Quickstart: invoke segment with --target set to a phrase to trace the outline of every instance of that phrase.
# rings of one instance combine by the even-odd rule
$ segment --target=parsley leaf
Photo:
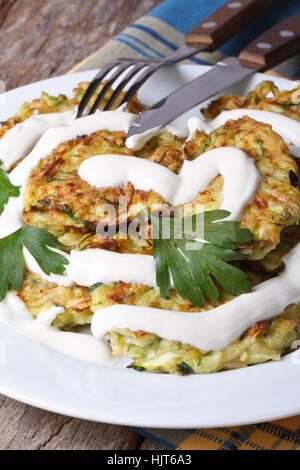
[[[182,297],[189,300],[196,306],[203,307],[206,298],[215,301],[219,300],[219,291],[214,281],[216,280],[225,290],[233,295],[251,291],[251,286],[243,271],[225,261],[245,259],[245,256],[235,251],[235,242],[244,243],[249,241],[254,237],[248,229],[241,228],[238,222],[221,220],[228,216],[230,212],[218,210],[220,211],[209,211],[182,218],[161,218],[148,214],[149,219],[152,223],[153,237],[153,255],[156,261],[156,278],[162,297],[167,298],[171,285],[171,278],[175,288]]]
[[[0,170],[0,215],[3,213],[5,205],[7,204],[10,196],[17,197],[20,195],[20,188],[15,186],[11,183],[7,174],[1,167]]]
[[[58,241],[55,236],[46,231],[33,226],[25,226],[8,236],[0,240],[0,303],[5,299],[7,292],[10,287],[16,291],[20,290],[22,286],[24,274],[24,262],[23,249],[25,246],[35,259],[45,274],[63,274],[68,261],[64,256],[49,249],[48,247],[57,248],[64,248],[65,246]]]

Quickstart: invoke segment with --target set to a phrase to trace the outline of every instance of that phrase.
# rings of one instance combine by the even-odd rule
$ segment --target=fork
[[[143,84],[160,68],[164,65],[168,65],[173,64],[190,57],[201,51],[205,51],[209,52],[214,51],[241,30],[241,28],[255,18],[261,13],[275,4],[279,0],[248,0],[232,1],[230,0],[192,30],[185,36],[185,41],[180,48],[164,59],[150,60],[140,59],[122,58],[111,61],[102,68],[90,83],[78,107],[77,118],[82,116],[87,108],[92,97],[103,80],[111,73],[110,77],[103,85],[88,113],[92,114],[96,112],[107,93],[116,83],[117,79],[121,79],[103,108],[105,111],[111,109],[114,104],[129,82],[133,80],[121,101],[120,106],[126,103],[128,104]]]

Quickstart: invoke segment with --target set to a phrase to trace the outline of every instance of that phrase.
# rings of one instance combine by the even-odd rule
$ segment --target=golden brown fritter
[[[25,203],[24,222],[49,230],[57,236],[61,236],[67,231],[75,230],[84,233],[95,233],[97,224],[102,220],[107,220],[107,206],[112,205],[116,210],[117,223],[123,220],[131,220],[139,215],[140,211],[145,208],[150,211],[153,204],[158,205],[163,208],[165,203],[161,196],[153,191],[136,190],[130,182],[123,188],[106,188],[100,189],[91,186],[78,176],[78,170],[83,161],[95,155],[103,154],[116,153],[127,155],[135,155],[141,158],[146,158],[167,167],[171,170],[177,172],[181,167],[187,155],[184,141],[166,132],[159,136],[154,138],[141,150],[135,153],[125,147],[125,132],[98,131],[89,136],[81,136],[71,141],[61,144],[46,158],[39,163],[32,173],[28,181],[24,198]],[[203,140],[207,140],[205,134]]]
[[[134,332],[128,329],[112,330],[109,334],[109,338],[113,355],[131,357],[134,361],[132,366],[138,370],[152,371],[157,370],[177,374],[200,373],[209,373],[227,369],[231,369],[278,359],[284,354],[289,351],[294,341],[299,338],[297,327],[300,317],[300,305],[290,305],[283,314],[269,321],[260,322],[245,332],[243,336],[221,351],[201,351],[189,345],[161,338],[156,335],[140,331]],[[26,305],[32,315],[36,317],[42,312],[54,306],[61,306],[65,307],[65,312],[57,316],[52,324],[63,330],[68,330],[78,326],[90,324],[94,310],[118,303],[130,305],[146,306],[181,311],[195,312],[199,310],[180,297],[175,291],[171,291],[169,299],[161,298],[158,290],[142,285],[132,285],[119,282],[112,286],[101,284],[93,286],[90,290],[83,287],[74,286],[70,288],[57,285],[46,281],[36,274],[26,271],[22,289],[17,294]],[[248,269],[248,277],[253,285],[268,279],[271,275],[253,272]],[[223,291],[220,303],[228,302],[233,297]],[[207,304],[206,308],[214,308],[216,304]]]
[[[63,306],[65,309],[62,319],[59,315],[53,323],[61,329],[69,329],[74,327],[91,323],[92,313],[90,308],[91,298],[88,294],[88,289],[74,285],[72,288],[62,286],[49,282],[33,272],[26,270],[24,274],[24,279],[22,288],[18,293],[18,297],[25,303],[27,308],[35,318],[42,312],[54,306]]]
[[[290,172],[298,176],[298,168],[294,159],[290,157],[287,145],[279,135],[273,131],[271,125],[260,123],[246,116],[236,121],[230,120],[209,135],[205,151],[225,146],[238,148],[246,152],[255,162],[256,167],[261,175],[261,182],[252,202],[245,209],[241,221],[241,226],[250,229],[256,240],[242,247],[243,251],[248,254],[251,259],[263,259],[268,252],[275,248],[280,241],[280,234],[283,227],[297,223],[300,217],[300,192],[298,186],[293,186],[290,180]],[[195,199],[195,203],[204,204],[204,210],[218,209],[221,203],[220,196],[223,179],[219,176]]]
[[[14,116],[0,123],[0,140],[9,129],[31,117],[33,113],[42,114],[62,112],[68,111],[74,109],[80,102],[90,82],[81,82],[73,91],[73,96],[70,98],[62,94],[55,96],[51,96],[47,93],[43,92],[40,98],[32,100],[31,102],[26,102],[22,105]],[[127,110],[135,114],[138,114],[147,108],[140,103],[136,96],[129,103]],[[89,103],[91,107],[96,97],[106,83],[103,82],[98,88]],[[110,89],[101,103],[99,109],[104,107],[112,93],[112,90]],[[117,109],[125,94],[123,91],[111,109]]]
[[[100,282],[89,288],[74,285],[72,288],[57,285],[44,279],[31,271],[26,270],[23,285],[18,295],[35,317],[43,310],[59,305],[63,306],[67,312],[58,316],[54,323],[65,328],[69,328],[83,324],[90,323],[92,313],[100,308],[118,304],[134,305],[186,312],[199,312],[212,309],[231,300],[234,296],[230,294],[220,287],[220,297],[219,301],[206,300],[204,308],[195,307],[190,301],[181,297],[174,288],[170,291],[167,299],[161,297],[159,289],[140,284],[132,284],[119,281],[109,286]],[[269,273],[257,271],[243,263],[243,267],[238,261],[236,265],[243,269],[252,287],[277,275],[276,271]],[[110,249],[117,252],[117,247],[112,245]],[[109,249],[107,246],[102,248]]]
[[[282,259],[284,255],[285,255],[300,242],[300,225],[293,225],[284,228],[281,233],[280,238],[280,242],[275,249],[268,253],[266,257],[258,262],[256,261],[251,263],[252,268],[258,270],[262,269],[267,272],[271,272],[281,268]]]
[[[295,89],[287,91],[279,91],[278,89],[272,81],[264,81],[255,87],[256,88],[246,96],[230,95],[225,95],[210,103],[207,108],[202,109],[202,112],[205,118],[209,120],[218,116],[221,112],[241,108],[256,109],[278,113],[294,119],[300,121],[300,85]]]
[[[300,318],[300,304],[293,304],[286,308],[283,314],[267,322],[260,322],[250,329],[239,339],[231,343],[228,347],[221,351],[201,351],[189,345],[167,340],[150,333],[140,332],[135,332],[125,329],[120,331],[114,330],[109,333],[109,339],[113,356],[127,356],[133,359],[132,367],[139,371],[161,371],[169,373],[184,375],[196,373],[200,374],[217,372],[221,370],[230,370],[266,362],[270,360],[278,360],[285,354],[290,351],[294,341],[299,339],[297,328]]]
[[[237,121],[230,121],[209,135],[197,131],[189,143],[166,132],[153,138],[139,151],[135,153],[125,147],[125,134],[121,132],[98,131],[89,136],[82,136],[60,145],[34,169],[27,183],[25,195],[24,223],[49,230],[71,249],[101,248],[122,253],[152,254],[152,239],[134,238],[121,239],[119,233],[112,239],[102,239],[95,233],[97,223],[101,220],[107,220],[106,211],[107,205],[111,204],[116,208],[117,222],[131,220],[137,217],[143,208],[150,210],[154,203],[163,209],[167,204],[160,195],[152,191],[136,190],[130,182],[125,187],[100,189],[91,186],[79,178],[78,169],[83,161],[97,154],[115,153],[149,159],[178,173],[185,159],[193,159],[212,149],[226,146],[235,147],[245,151],[254,161],[262,177],[261,184],[253,200],[245,209],[241,224],[252,231],[255,237],[255,241],[240,248],[252,258],[262,260],[236,263],[246,274],[252,286],[276,276],[281,268],[281,258],[299,241],[300,231],[294,224],[300,220],[300,195],[298,187],[291,185],[290,171],[297,177],[298,169],[281,137],[272,130],[270,126],[245,117]],[[283,314],[268,322],[259,322],[223,351],[201,351],[189,345],[167,340],[143,331],[134,332],[127,329],[110,331],[109,338],[114,356],[127,355],[134,360],[133,366],[139,370],[159,370],[170,373],[205,373],[234,368],[278,359],[291,348],[293,341],[299,338],[297,327],[300,316],[300,305],[290,305]],[[57,316],[53,323],[60,329],[72,329],[82,325],[90,325],[95,310],[115,304],[135,305],[194,313],[212,309],[234,298],[220,287],[220,302],[207,301],[203,309],[194,306],[172,289],[167,299],[161,297],[159,289],[140,284],[130,284],[119,281],[111,285],[104,285],[100,281],[89,289],[81,286],[64,287],[48,282],[32,272],[26,270],[22,288],[17,294],[25,303],[32,315],[36,316],[53,306],[64,306],[65,312]],[[36,110],[41,113],[63,111],[74,108],[80,100],[88,84],[84,83],[74,90],[74,96],[70,101],[62,95],[56,98],[43,94],[40,99],[24,105],[16,116],[2,128],[2,136],[6,129],[27,118]],[[267,84],[263,84],[246,98],[236,97],[239,107],[256,106],[256,109],[264,109],[268,106],[285,109],[287,116],[298,112],[293,105],[286,105],[291,98],[288,92],[280,93]],[[204,191],[198,194],[193,203],[202,205],[204,210],[218,209],[222,202],[223,179],[220,175],[212,181]],[[229,98],[210,108],[212,113],[222,106],[234,106]],[[140,112],[144,107],[136,99],[132,104],[131,112]],[[127,197],[127,207],[119,207],[119,197]],[[267,94],[271,91],[277,94],[272,103]]]
[[[197,133],[187,147],[183,140],[166,133],[153,139],[140,151],[135,153],[125,147],[125,132],[98,131],[89,136],[82,136],[60,145],[34,169],[28,181],[24,198],[25,203],[24,222],[48,229],[57,236],[63,236],[66,232],[95,233],[98,221],[116,222],[129,221],[137,217],[143,209],[151,210],[151,206],[155,204],[163,209],[166,203],[161,196],[153,191],[136,190],[130,182],[123,188],[94,188],[78,176],[78,169],[83,161],[97,154],[116,153],[127,155],[134,155],[152,160],[176,172],[180,171],[184,159],[191,159],[212,149],[226,146],[239,148],[247,153],[253,159],[262,177],[260,185],[252,202],[246,207],[241,222],[242,226],[251,230],[255,238],[253,242],[241,247],[252,259],[261,259],[279,243],[282,228],[297,222],[300,217],[300,195],[299,188],[291,184],[290,173],[298,175],[298,168],[295,162],[289,155],[288,148],[281,137],[273,131],[270,125],[260,123],[246,116],[236,121],[230,121],[207,136],[203,133]],[[195,205],[201,205],[204,211],[218,209],[222,202],[223,177],[219,176],[212,181],[191,203]],[[115,207],[117,219],[107,220],[107,204],[111,204]],[[120,198],[126,198],[127,205],[119,206]],[[192,155],[188,153],[190,148]]]
[[[64,328],[70,328],[84,324],[90,324],[92,315],[97,309],[117,304],[136,305],[185,312],[199,312],[212,309],[231,300],[233,296],[220,287],[220,299],[216,302],[207,300],[204,308],[195,307],[190,301],[182,298],[175,289],[171,290],[167,299],[161,297],[158,288],[153,288],[146,285],[125,283],[121,281],[116,282],[111,285],[107,285],[100,282],[90,288],[75,286],[69,287],[59,286],[44,279],[31,271],[26,270],[23,285],[18,295],[35,317],[43,310],[59,305],[65,307],[65,313],[58,315],[54,324]],[[275,276],[276,272],[271,273],[257,272],[244,264],[243,268],[252,287]]]

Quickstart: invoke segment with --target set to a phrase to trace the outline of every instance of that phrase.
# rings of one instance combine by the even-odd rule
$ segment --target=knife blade
[[[229,87],[250,76],[256,72],[265,70],[279,64],[300,52],[300,14],[297,14],[277,24],[257,38],[240,53],[239,57],[230,57],[223,60],[207,72],[179,88],[143,112],[127,132],[127,137],[143,133],[157,127],[161,127],[169,123],[182,114],[211,97]]]
[[[127,137],[131,137],[132,135],[141,134],[153,128],[163,126],[169,123],[185,112],[226,88],[253,74],[256,71],[247,67],[243,67],[239,62],[238,58],[232,57],[225,59],[210,70],[199,77],[189,82],[155,104],[142,113],[136,122],[132,125],[127,133]]]

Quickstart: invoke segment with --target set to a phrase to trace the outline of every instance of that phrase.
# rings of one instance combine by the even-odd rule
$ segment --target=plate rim
[[[232,419],[223,411],[223,417],[217,417],[213,414],[205,413],[199,416],[196,412],[185,417],[184,411],[190,412],[189,406],[183,406],[178,415],[171,415],[174,408],[174,403],[168,407],[167,414],[158,403],[154,408],[150,402],[133,406],[135,415],[126,416],[121,407],[129,406],[125,399],[116,405],[114,409],[107,411],[100,407],[96,411],[87,407],[78,408],[77,401],[54,399],[52,395],[55,390],[61,394],[65,393],[64,388],[56,386],[47,397],[44,392],[32,394],[24,387],[20,389],[7,371],[4,380],[1,371],[3,366],[0,362],[0,393],[29,405],[53,412],[82,419],[113,424],[159,428],[171,428],[176,429],[200,427],[232,426],[255,423],[287,417],[300,413],[300,402],[288,401],[292,394],[288,393],[281,411],[275,411],[273,402],[267,403],[264,411],[259,407],[255,414],[254,408],[247,418],[247,412],[241,420],[237,415],[237,406],[231,408]],[[240,386],[240,392],[245,394],[251,380],[263,376],[269,378],[262,388],[260,383],[256,383],[256,393],[262,389],[270,393],[283,382],[281,373],[285,371],[286,377],[293,385],[296,376],[294,366],[299,363],[294,360],[297,352],[284,357],[280,362],[271,362],[242,369],[205,375],[199,375],[184,377],[156,374],[142,374],[132,371],[109,369],[103,366],[97,366],[97,372],[101,371],[103,379],[109,380],[109,374],[125,374],[131,384],[136,384],[142,380],[145,384],[152,383],[159,384],[161,378],[171,385],[170,391],[174,385],[187,391],[192,390],[195,385],[219,382],[224,378],[223,383],[228,381]],[[23,344],[29,351],[36,350],[43,356],[48,355],[54,357],[58,355],[62,363],[80,363],[82,367],[84,363],[65,357],[61,359],[61,355],[38,343],[30,344],[30,340],[10,328],[5,332],[6,327],[0,322],[0,338],[7,334],[11,342],[6,346],[15,353]],[[4,96],[9,99],[15,95],[25,93],[24,102],[28,90],[61,81],[73,81],[77,83],[82,80],[91,79],[98,70],[88,70],[42,80],[7,91]],[[290,84],[294,81],[281,77],[276,77],[264,74],[254,74],[263,78]],[[179,65],[177,69],[188,68],[202,72],[208,70],[212,66],[192,65]],[[221,405],[224,401],[216,395],[216,406]],[[51,370],[51,379],[55,378],[58,372]],[[271,370],[277,366],[278,372],[275,377]],[[96,367],[89,365],[85,367],[92,369]],[[204,394],[200,395],[203,399],[207,398]],[[38,386],[39,380],[33,383]],[[172,398],[176,398],[176,392]],[[144,413],[140,413],[142,407]],[[233,395],[236,390],[232,389]],[[105,403],[100,401],[99,405]]]

